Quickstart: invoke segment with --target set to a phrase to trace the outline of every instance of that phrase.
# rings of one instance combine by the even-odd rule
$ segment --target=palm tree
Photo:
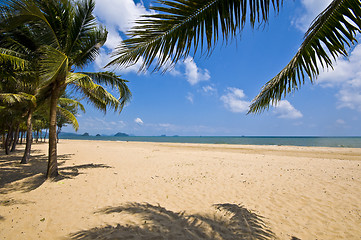
[[[153,63],[154,71],[169,66],[169,62],[174,64],[187,56],[192,52],[196,53],[199,49],[210,54],[219,38],[223,38],[226,42],[240,32],[249,18],[252,27],[264,25],[268,21],[270,9],[278,13],[283,1],[278,0],[157,0],[151,8],[159,13],[143,16],[129,32],[130,38],[122,42],[118,49],[113,55],[114,59],[108,64],[124,67],[134,64],[142,57],[144,59],[140,71],[148,69]],[[332,59],[336,60],[339,55],[345,56],[348,54],[346,48],[357,42],[355,37],[357,33],[361,32],[361,0],[333,0],[331,4],[316,18],[304,36],[304,40],[295,56],[291,60],[279,73],[264,86],[259,94],[252,102],[249,112],[254,113],[260,112],[286,95],[297,90],[307,76],[313,83],[319,73],[319,68],[333,67]]]
[[[21,26],[28,29],[31,33],[36,33],[31,40],[37,47],[38,58],[37,67],[41,90],[41,96],[50,99],[49,130],[49,153],[47,178],[53,178],[58,175],[57,162],[57,152],[56,119],[58,100],[67,87],[72,85],[74,89],[88,98],[89,102],[102,111],[106,112],[109,107],[120,112],[131,96],[125,81],[115,74],[110,72],[91,73],[85,72],[74,72],[78,69],[82,69],[95,59],[99,52],[99,48],[106,42],[107,32],[103,27],[97,25],[93,12],[95,5],[93,0],[74,1],[70,0],[8,0],[2,10],[2,29],[10,31]],[[115,97],[99,84],[116,89],[120,94],[119,99]]]

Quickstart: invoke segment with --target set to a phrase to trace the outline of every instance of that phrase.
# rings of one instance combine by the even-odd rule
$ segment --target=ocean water
[[[76,135],[60,134],[59,139],[66,139],[89,140],[118,141],[127,141],[150,142],[162,142],[185,143],[221,144],[228,144],[251,145],[274,145],[297,146],[308,146],[331,147],[340,147],[361,148],[361,137],[247,137],[207,136],[138,136],[119,137],[111,136],[86,136]]]

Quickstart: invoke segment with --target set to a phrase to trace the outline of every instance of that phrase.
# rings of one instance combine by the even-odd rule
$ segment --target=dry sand
[[[45,181],[47,144],[33,144],[32,160],[28,165],[20,166],[21,150],[10,156],[0,155],[0,239],[292,239],[361,239],[361,149],[270,146],[215,145],[163,143],[114,142],[62,140],[58,143],[59,171],[63,176],[53,182]]]

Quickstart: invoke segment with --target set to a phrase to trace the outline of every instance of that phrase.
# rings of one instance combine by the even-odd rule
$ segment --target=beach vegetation
[[[107,66],[114,65],[120,67],[127,67],[136,63],[141,62],[140,72],[152,68],[156,71],[160,70],[165,71],[173,67],[175,63],[186,58],[190,54],[200,52],[209,56],[221,38],[226,44],[236,37],[244,28],[248,21],[252,28],[261,28],[269,21],[271,12],[278,14],[283,4],[283,0],[246,0],[242,1],[236,0],[194,0],[190,1],[178,0],[157,0],[149,7],[156,13],[143,16],[129,32],[129,38],[123,41],[113,54],[113,59]],[[275,104],[288,94],[295,92],[308,78],[313,84],[319,74],[321,69],[332,68],[335,62],[339,56],[347,56],[352,45],[357,43],[356,34],[361,31],[361,0],[333,0],[327,8],[315,18],[304,36],[303,42],[294,56],[286,66],[273,78],[264,85],[260,92],[253,100],[250,106],[249,113],[259,113],[268,108],[271,104]]]
[[[33,78],[27,78],[22,82],[33,85],[32,81],[36,81],[38,88],[35,95],[25,96],[33,103],[33,107],[29,107],[27,113],[27,122],[31,127],[31,119],[38,102],[47,102],[49,117],[49,149],[47,178],[53,178],[58,175],[57,158],[57,115],[59,111],[71,118],[69,110],[60,110],[58,107],[61,96],[69,87],[76,93],[84,96],[90,104],[105,112],[110,108],[120,113],[126,103],[130,100],[131,93],[126,84],[128,82],[112,72],[103,72],[93,73],[81,71],[99,55],[99,48],[106,42],[107,32],[105,28],[97,24],[95,17],[93,13],[95,4],[93,0],[74,1],[68,0],[7,0],[1,6],[1,20],[0,31],[7,34],[6,44],[1,43],[1,62],[7,62],[11,71],[16,70],[24,74],[27,65],[35,65],[31,70]],[[21,55],[18,54],[23,45],[18,43],[19,36],[23,37],[21,41],[32,47],[32,51],[26,52]],[[118,98],[111,94],[106,88],[115,89],[119,94]],[[30,139],[33,134],[27,134]],[[2,88],[1,93],[5,93]]]

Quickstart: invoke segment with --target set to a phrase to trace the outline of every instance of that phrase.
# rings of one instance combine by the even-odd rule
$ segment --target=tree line
[[[10,139],[13,145],[17,138],[17,128],[22,124],[26,123],[26,143],[24,155],[21,162],[25,163],[29,162],[32,139],[32,131],[36,124],[37,119],[42,118],[44,124],[49,131],[49,146],[47,178],[54,178],[58,175],[57,158],[57,130],[61,121],[70,121],[76,130],[79,127],[74,114],[79,109],[84,110],[83,106],[73,97],[81,96],[98,109],[105,112],[110,109],[120,112],[125,104],[131,99],[131,93],[127,85],[127,81],[112,72],[102,72],[94,73],[81,71],[93,61],[99,53],[100,47],[106,42],[107,32],[105,28],[97,23],[93,13],[95,5],[93,0],[74,1],[68,0],[20,0],[16,1],[10,0],[3,2],[0,8],[0,102],[1,125],[2,133],[7,135],[5,142],[5,149],[9,147]],[[112,95],[107,89],[112,89],[116,91],[118,96]],[[72,93],[74,96],[67,96]]]

